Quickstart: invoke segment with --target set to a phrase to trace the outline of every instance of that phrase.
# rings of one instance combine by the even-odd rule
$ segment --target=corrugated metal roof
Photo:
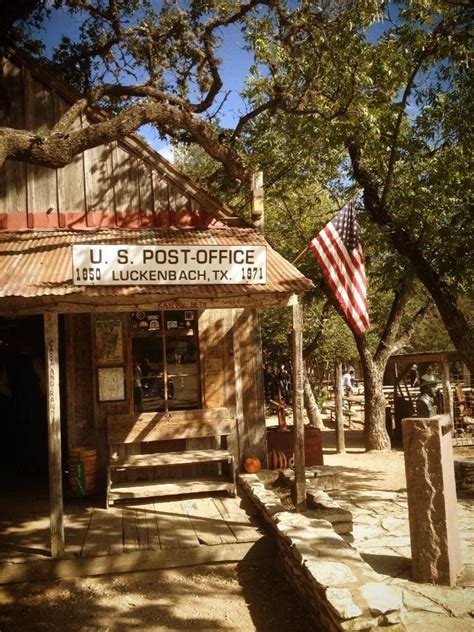
[[[177,297],[184,292],[183,286],[172,285],[164,286],[74,286],[72,276],[72,244],[79,244],[196,245],[252,245],[263,244],[267,246],[267,283],[263,285],[201,285],[185,286],[186,297],[204,298],[224,298],[230,296],[254,296],[278,293],[300,293],[312,288],[312,282],[301,274],[298,270],[271,248],[260,233],[251,228],[228,228],[222,229],[159,229],[76,231],[32,231],[0,234],[0,298],[21,297],[25,298],[40,297],[113,297],[157,294]]]

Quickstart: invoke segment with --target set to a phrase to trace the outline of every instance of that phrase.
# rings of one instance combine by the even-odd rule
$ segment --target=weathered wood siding
[[[68,448],[81,447],[96,447],[94,416],[94,406],[91,394],[93,390],[93,373],[91,369],[92,346],[91,333],[91,318],[89,314],[74,314],[65,316],[65,339],[66,383],[62,396],[66,397],[67,411],[67,442]]]
[[[28,228],[33,229],[130,227],[206,226],[215,219],[199,194],[193,195],[193,189],[184,178],[170,176],[161,159],[148,152],[136,141],[128,139],[122,143],[113,143],[88,150],[77,156],[65,168],[53,169],[24,164],[9,160],[0,170],[0,229],[15,230]],[[10,108],[3,124],[15,128],[27,129],[46,134],[70,106],[70,102],[55,89],[42,81],[26,66],[21,67],[4,58],[2,66],[5,91],[10,101]],[[83,116],[74,123],[75,128],[90,124]]]
[[[217,309],[203,311],[199,318],[199,341],[201,357],[201,383],[203,403],[203,407],[207,408],[224,407],[235,411],[235,384],[233,366],[233,346],[232,329],[233,323],[232,310]]]
[[[84,151],[63,169],[50,169],[8,160],[0,170],[0,230],[47,229],[91,229],[181,226],[185,227],[224,226],[219,216],[229,219],[230,213],[136,138],[128,139]],[[229,445],[238,466],[246,455],[255,454],[265,461],[266,450],[260,339],[257,312],[247,309],[214,309],[201,312],[199,322],[201,391],[203,408],[227,407],[236,418],[236,431],[229,438]],[[126,399],[121,402],[98,402],[98,370],[94,336],[96,318],[105,319],[106,314],[72,314],[66,317],[66,378],[68,437],[68,447],[90,446],[97,448],[99,472],[104,473],[108,452],[106,419],[109,415],[132,413],[131,352],[130,321],[128,313],[112,314],[113,318],[120,318],[123,325],[123,362],[126,378]],[[26,62],[20,57],[14,62],[4,58],[2,66],[4,88],[12,106],[1,124],[20,129],[29,129],[46,136],[74,100],[70,89],[66,90],[60,80]],[[211,439],[190,439],[149,445],[151,451],[207,447]],[[76,129],[92,123],[85,116],[73,123]],[[133,453],[137,446],[129,446],[121,456]]]
[[[236,405],[236,414],[239,424],[239,450],[242,459],[248,456],[257,456],[265,465],[267,457],[264,399],[263,372],[259,318],[257,310],[245,308],[233,310],[234,316],[234,327],[233,331]]]
[[[199,321],[200,372],[201,378],[202,408],[215,408],[224,407],[230,410],[234,419],[234,432],[227,437],[227,446],[233,455],[237,468],[240,462],[239,437],[239,422],[235,414],[235,379],[233,361],[233,340],[232,327],[233,323],[232,310],[217,309],[203,311],[200,315]],[[188,442],[188,447],[194,449],[210,447],[218,447],[206,440]]]
[[[68,447],[88,446],[97,448],[99,470],[103,475],[108,457],[107,418],[112,415],[133,414],[131,372],[131,355],[128,314],[68,315],[66,319],[66,390],[68,401]],[[199,337],[202,408],[227,408],[231,411],[235,430],[228,438],[228,447],[235,457],[236,466],[240,466],[244,457],[251,454],[256,455],[265,463],[266,455],[266,442],[260,341],[258,316],[254,310],[243,309],[235,310],[204,310],[199,317]],[[96,319],[121,318],[123,330],[123,363],[126,379],[126,400],[119,402],[99,402],[97,377],[98,371],[94,333]],[[147,452],[217,447],[212,438],[152,442],[146,446]],[[139,453],[140,445],[121,445],[119,457]],[[214,465],[195,466],[195,475],[206,474]],[[168,474],[178,477],[182,474],[174,467]],[[167,474],[162,467],[161,474]]]
[[[102,476],[105,472],[105,468],[109,457],[108,451],[107,430],[107,417],[111,415],[127,414],[132,412],[131,383],[131,361],[130,354],[131,348],[129,330],[129,319],[127,314],[110,314],[91,315],[92,325],[92,371],[94,376],[92,393],[94,405],[94,414],[96,441],[98,467]],[[95,322],[98,320],[107,320],[108,318],[121,320],[122,324],[123,358],[123,363],[125,378],[125,400],[113,402],[99,402],[98,389],[98,374],[97,351],[95,337]]]

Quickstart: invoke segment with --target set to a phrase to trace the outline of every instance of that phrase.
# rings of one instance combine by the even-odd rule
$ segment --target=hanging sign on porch
[[[78,285],[189,285],[224,284],[266,284],[266,246],[261,245],[217,246],[178,245],[164,246],[76,244],[72,246],[73,274],[73,284]]]

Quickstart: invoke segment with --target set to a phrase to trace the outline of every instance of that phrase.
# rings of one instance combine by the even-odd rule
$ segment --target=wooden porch
[[[246,557],[268,553],[269,542],[259,525],[254,509],[244,496],[231,497],[215,494],[211,496],[198,495],[120,503],[106,510],[101,499],[70,500],[65,502],[65,556],[51,559],[50,541],[49,503],[47,493],[20,493],[18,489],[2,495],[3,500],[0,518],[0,583],[28,581],[52,578],[94,575],[226,561],[238,561]]]

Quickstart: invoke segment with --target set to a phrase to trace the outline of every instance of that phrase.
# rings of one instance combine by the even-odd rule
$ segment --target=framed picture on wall
[[[95,320],[95,338],[97,358],[97,365],[102,366],[116,365],[123,363],[123,345],[122,322],[118,319]]]
[[[113,401],[125,401],[125,378],[124,367],[110,367],[106,368],[98,368],[98,396],[100,402]]]

